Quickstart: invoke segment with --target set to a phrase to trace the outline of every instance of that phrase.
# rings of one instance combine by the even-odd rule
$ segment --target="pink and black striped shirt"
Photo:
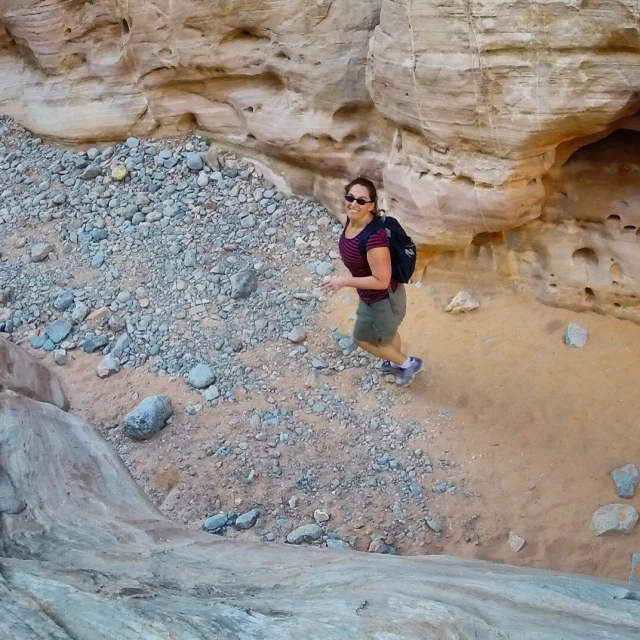
[[[344,230],[339,241],[339,250],[342,261],[353,277],[367,277],[372,275],[368,261],[362,257],[359,248],[360,237],[362,232],[353,238],[346,238]],[[387,298],[389,294],[387,290],[357,289],[358,296],[365,303],[370,304]],[[380,229],[370,235],[366,245],[367,252],[373,249],[381,247],[388,247],[389,243],[387,235],[384,229]],[[391,279],[390,286],[393,292],[397,289],[397,284],[395,280]]]

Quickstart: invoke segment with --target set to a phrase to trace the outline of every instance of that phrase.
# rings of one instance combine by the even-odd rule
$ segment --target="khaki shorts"
[[[392,298],[388,297],[384,299],[370,304],[360,301],[357,311],[357,317],[353,332],[353,336],[355,340],[379,345],[388,344],[392,342],[406,314],[406,294],[404,285],[399,284],[397,290],[391,294]]]

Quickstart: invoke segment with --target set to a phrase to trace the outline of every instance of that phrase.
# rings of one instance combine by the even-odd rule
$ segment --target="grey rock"
[[[565,344],[570,347],[577,348],[581,348],[586,345],[588,338],[588,331],[576,323],[570,323],[568,326],[565,338]]]
[[[91,164],[84,170],[80,177],[84,180],[92,180],[102,174],[102,170],[100,166],[95,164]]]
[[[64,204],[66,202],[67,198],[66,194],[63,192],[57,192],[53,195],[52,200],[51,200],[53,204],[60,205]]]
[[[188,152],[186,161],[188,168],[192,171],[201,171],[204,167],[204,162],[200,154],[193,152]]]
[[[513,531],[511,531],[509,535],[508,540],[509,545],[513,551],[518,552],[525,546],[526,542],[523,538]]]
[[[133,216],[131,221],[133,225],[138,225],[145,221],[145,215],[142,213],[138,211]]]
[[[53,352],[53,357],[54,361],[57,365],[62,366],[66,365],[68,360],[66,350],[62,349],[55,349]]]
[[[635,508],[629,505],[623,504],[610,504],[599,508],[593,514],[590,528],[597,535],[602,535],[606,533],[617,531],[628,534],[633,530],[639,518],[639,514]]]
[[[334,268],[332,262],[324,261],[326,262],[321,262],[317,263],[315,267],[315,271],[319,276],[324,277],[333,271]]]
[[[627,464],[612,471],[611,474],[615,484],[618,496],[622,498],[631,498],[634,496],[640,480],[640,475],[637,468],[632,464]]]
[[[441,524],[437,521],[433,519],[428,516],[424,517],[425,522],[430,529],[436,533],[441,533],[442,529],[442,528]]]
[[[120,365],[118,361],[110,354],[106,356],[102,360],[98,365],[96,371],[98,377],[102,378],[106,378],[120,371]]]
[[[128,332],[126,332],[119,336],[114,345],[113,350],[114,355],[120,355],[129,348],[132,344],[132,340]]]
[[[197,266],[197,256],[195,250],[190,249],[184,252],[183,264],[187,267],[193,267]]]
[[[45,333],[54,344],[58,344],[65,340],[71,332],[72,326],[69,321],[62,319],[58,319],[48,326]]]
[[[30,250],[30,257],[32,262],[38,262],[42,261],[46,259],[53,249],[53,247],[50,243],[46,242],[41,242],[33,245]]]
[[[304,525],[295,529],[288,534],[285,541],[290,544],[300,545],[300,544],[316,542],[322,538],[323,530],[318,524],[307,524],[309,525]]]
[[[212,402],[218,399],[221,395],[220,389],[215,385],[210,386],[202,392],[203,397],[209,402]]]
[[[231,287],[232,285],[231,297],[235,299],[243,299],[248,297],[258,289],[258,282],[256,274],[252,269],[247,269],[231,275]]]
[[[304,328],[300,327],[301,326],[296,326],[287,334],[286,338],[292,343],[297,344],[303,342],[307,339],[307,333]]]
[[[55,299],[53,305],[55,309],[59,311],[63,311],[67,310],[73,306],[75,301],[75,297],[73,291],[62,291]]]
[[[145,440],[150,438],[165,427],[167,421],[171,416],[173,412],[171,401],[169,397],[165,395],[155,395],[147,398],[135,409],[126,415],[123,424],[123,433],[129,437],[138,440]]]
[[[352,548],[347,541],[339,539],[333,539],[329,538],[326,543],[327,548],[337,550],[352,550]]]
[[[39,335],[35,336],[32,336],[30,340],[30,344],[32,348],[37,349],[39,349],[43,347],[47,339],[47,335]]]
[[[89,313],[89,307],[83,302],[77,302],[74,309],[72,313],[72,321],[77,324],[82,323]]]
[[[415,483],[411,483],[409,486],[409,490],[412,496],[415,497],[421,494],[422,492],[422,488],[419,484]]]
[[[103,347],[107,345],[109,341],[108,337],[104,334],[97,335],[94,333],[87,333],[83,342],[82,346],[83,350],[87,353],[93,353]]]
[[[215,383],[215,375],[211,367],[206,364],[200,363],[191,369],[188,376],[188,384],[197,389],[204,389]]]
[[[246,530],[254,526],[259,516],[259,512],[256,508],[242,514],[236,518],[235,525],[236,529],[242,530]]]
[[[92,259],[90,264],[92,268],[97,269],[98,269],[104,264],[105,260],[105,255],[101,252],[97,252]]]
[[[227,514],[221,513],[210,517],[205,520],[203,527],[206,531],[215,532],[219,531],[227,525],[228,519]]]
[[[47,339],[42,348],[46,351],[48,352],[52,352],[56,349],[56,345],[52,340],[48,339]]]
[[[257,223],[253,215],[248,215],[241,219],[240,226],[245,229],[247,229],[255,227]]]
[[[137,138],[133,137],[128,137],[125,143],[129,148],[133,149],[137,149],[139,146],[140,142]]]

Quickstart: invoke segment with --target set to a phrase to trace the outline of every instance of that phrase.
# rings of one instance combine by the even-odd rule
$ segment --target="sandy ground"
[[[628,580],[632,553],[640,552],[640,525],[628,536],[621,534],[597,537],[588,528],[593,511],[604,504],[623,501],[617,497],[609,472],[628,461],[640,466],[640,395],[637,390],[640,326],[607,317],[546,307],[523,294],[503,293],[481,296],[481,308],[469,314],[454,317],[441,310],[455,290],[443,285],[415,287],[409,286],[409,311],[402,332],[408,353],[424,357],[428,368],[410,389],[393,391],[397,402],[390,410],[401,421],[415,420],[424,426],[424,446],[433,460],[440,461],[433,480],[450,479],[465,490],[453,495],[429,493],[422,502],[446,524],[441,542],[426,535],[417,536],[412,544],[397,543],[401,553],[444,553],[528,566]],[[76,353],[65,368],[54,367],[71,393],[74,411],[98,424],[108,435],[116,433],[119,420],[147,394],[169,392],[176,408],[172,424],[151,441],[125,445],[125,457],[134,475],[167,514],[197,527],[203,512],[281,500],[284,505],[293,487],[281,486],[281,496],[274,496],[274,484],[263,477],[247,487],[218,472],[223,463],[202,451],[240,429],[249,409],[270,407],[265,397],[243,398],[223,408],[206,408],[191,417],[183,409],[199,400],[182,381],[126,370],[107,380],[98,380],[93,372],[99,358]],[[322,348],[332,326],[348,333],[356,297],[342,292],[332,300],[320,321],[328,330],[310,338],[311,350]],[[333,519],[336,531],[363,538],[356,548],[363,548],[366,533],[392,523],[392,515],[380,511]],[[297,456],[297,463],[346,445],[330,428],[323,432],[322,416],[309,418],[319,434],[312,446],[286,450],[280,464],[287,465],[287,456]],[[305,393],[309,380],[295,373],[274,381],[272,396]],[[567,323],[577,321],[590,331],[589,343],[582,349],[571,349],[562,344]],[[316,506],[328,507],[333,514],[349,511],[348,495],[327,491],[323,504],[306,503],[310,515]],[[344,371],[332,380],[340,394],[353,394],[362,369]],[[525,538],[526,546],[517,554],[506,543],[510,530]],[[244,356],[257,365],[270,354],[268,348]],[[374,393],[358,399],[366,410],[377,411]],[[630,503],[640,510],[640,490]],[[408,517],[421,517],[415,510]]]

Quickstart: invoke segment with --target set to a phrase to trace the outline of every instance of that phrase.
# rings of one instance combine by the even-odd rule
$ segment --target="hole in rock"
[[[129,20],[127,19],[122,19],[121,21],[122,29],[123,33],[125,36],[129,34],[131,30],[131,24]]]
[[[585,289],[585,293],[587,297],[587,299],[591,299],[595,298],[595,294],[593,290],[589,287],[586,287]]]
[[[633,225],[625,225],[623,228],[624,231],[630,233],[635,233],[637,228]]]
[[[255,30],[251,28],[240,28],[232,31],[225,36],[220,42],[221,45],[233,42],[256,43],[260,41],[268,41],[269,39],[261,35]]]
[[[472,243],[477,246],[480,246],[492,243],[502,243],[503,237],[501,232],[481,232],[474,237]]]
[[[614,307],[619,308],[621,307],[621,304],[617,302],[615,302],[614,305]]]
[[[572,257],[575,265],[579,265],[581,263],[587,267],[597,267],[599,264],[599,260],[597,255],[595,251],[590,248],[584,247],[574,252]]]
[[[246,108],[245,107],[244,111],[250,113],[254,113],[254,107],[252,106],[250,106]]]

